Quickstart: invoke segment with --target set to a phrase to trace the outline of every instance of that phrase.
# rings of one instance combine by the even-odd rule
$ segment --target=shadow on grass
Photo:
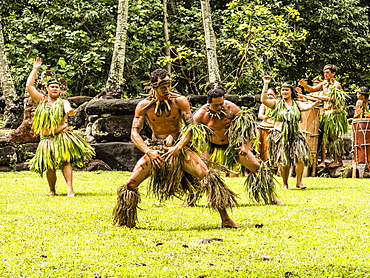
[[[116,196],[116,194],[112,193],[88,192],[77,192],[74,197],[71,197],[71,199],[78,197],[85,197],[102,196]],[[48,196],[52,198],[59,197],[67,197],[67,193],[58,193],[54,196]],[[46,193],[45,195],[47,195]]]
[[[265,224],[257,223],[244,223],[244,221],[239,222],[241,223],[237,223],[242,227],[238,229],[234,228],[229,228],[221,227],[221,223],[217,224],[202,224],[198,226],[188,226],[180,227],[182,226],[174,227],[161,227],[145,226],[141,226],[140,224],[144,224],[145,225],[145,223],[138,223],[138,227],[132,228],[133,230],[146,231],[165,231],[169,232],[190,231],[213,231],[211,230],[220,231],[233,231],[261,229],[264,225]],[[122,229],[127,229],[129,228],[123,227],[119,228]]]
[[[225,228],[221,227],[221,224],[217,225],[212,224],[208,225],[195,226],[189,227],[190,226],[185,227],[167,227],[169,228],[163,227],[136,227],[132,229],[134,229],[144,231],[144,230],[155,231],[165,231],[169,232],[188,231],[202,231],[221,230],[229,230],[233,231],[233,230],[237,231],[241,229],[239,229]]]
[[[336,188],[334,187],[314,187],[306,186],[308,187],[304,189],[296,188],[296,187],[288,189],[289,192],[289,190],[298,191],[303,191],[301,192],[308,191],[321,191],[332,190]]]

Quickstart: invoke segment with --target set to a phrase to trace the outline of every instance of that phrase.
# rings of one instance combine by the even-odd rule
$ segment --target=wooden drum
[[[366,164],[370,162],[370,120],[369,118],[366,118],[362,119],[353,119],[352,125],[353,133],[353,141],[354,161],[357,163],[364,163]]]
[[[320,115],[320,110],[319,108],[315,108],[308,111],[301,112],[301,121],[299,124],[299,129],[306,140],[311,152],[314,154],[318,153],[317,152],[318,146],[319,132],[320,122],[319,123]]]
[[[301,112],[301,121],[299,124],[299,129],[302,134],[306,140],[312,155],[313,161],[311,172],[311,176],[315,176],[316,174],[317,153],[318,147],[319,136],[320,120],[320,108],[317,107],[308,111]],[[304,173],[304,176],[308,176],[308,171],[307,166]]]
[[[258,150],[260,159],[265,162],[268,160],[268,142],[267,138],[270,132],[273,128],[275,126],[265,123],[266,122],[262,122],[258,127],[259,131],[259,143]]]

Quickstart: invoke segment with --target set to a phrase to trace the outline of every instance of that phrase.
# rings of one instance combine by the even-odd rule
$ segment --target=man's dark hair
[[[224,89],[220,88],[214,88],[216,89],[212,89],[207,92],[207,101],[208,103],[212,103],[212,100],[213,98],[224,97],[225,93],[226,93]]]
[[[226,93],[227,89],[223,84],[215,82],[210,82],[208,83],[207,83],[205,88],[206,92],[211,91],[209,90],[220,88],[224,90]]]
[[[150,81],[152,84],[157,82],[159,78],[160,79],[164,79],[167,76],[169,76],[169,72],[167,70],[163,69],[159,68],[161,69],[157,69],[151,72],[150,77]]]
[[[337,71],[337,66],[333,64],[329,64],[325,65],[325,66],[323,70],[328,69],[333,73],[336,73]]]

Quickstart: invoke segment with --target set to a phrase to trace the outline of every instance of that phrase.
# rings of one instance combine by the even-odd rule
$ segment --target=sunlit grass
[[[232,211],[229,215],[244,228],[237,230],[221,229],[219,215],[207,209],[204,198],[198,207],[181,207],[182,201],[176,200],[161,204],[145,193],[145,183],[141,186],[142,200],[137,228],[133,229],[114,227],[111,222],[111,214],[115,201],[117,187],[129,176],[128,172],[74,172],[76,198],[67,198],[63,178],[59,172],[57,189],[59,196],[47,197],[47,181],[30,172],[0,173],[1,182],[0,187],[0,277],[370,277],[370,234],[369,230],[370,182],[364,179],[342,179],[304,178],[307,190],[298,190],[293,187],[295,179],[290,180],[292,190],[278,189],[279,198],[287,205],[283,206],[261,206],[248,204],[243,187],[244,178],[226,178],[227,184],[240,195],[240,206]],[[202,239],[215,237],[224,239],[206,244],[199,243]]]

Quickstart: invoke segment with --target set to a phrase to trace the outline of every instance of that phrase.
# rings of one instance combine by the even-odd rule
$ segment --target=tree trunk
[[[117,23],[116,35],[115,39],[113,55],[109,74],[106,86],[106,90],[114,92],[116,94],[122,95],[124,90],[124,86],[125,80],[123,76],[124,70],[125,51],[126,47],[126,41],[128,25],[128,0],[119,0],[118,12]]]
[[[209,78],[209,82],[217,82],[217,83],[221,82],[216,50],[216,37],[213,29],[212,22],[212,16],[210,7],[209,0],[201,0],[202,14],[204,28],[206,47],[207,58],[208,64]]]
[[[2,29],[2,25],[0,22],[0,78],[1,88],[3,92],[3,96],[5,101],[4,120],[4,127],[11,128],[17,128],[22,121],[22,117],[18,117],[24,113],[22,107],[17,107],[16,103],[19,98],[16,92],[10,72],[7,59],[5,52],[5,44]]]
[[[168,0],[163,0],[163,20],[164,36],[166,44],[166,49],[165,47],[166,52],[166,56],[169,58],[171,57],[170,48],[170,41],[168,27],[168,23],[167,16],[168,18],[167,6]],[[167,64],[167,70],[170,74],[171,72],[171,62],[168,61]]]

